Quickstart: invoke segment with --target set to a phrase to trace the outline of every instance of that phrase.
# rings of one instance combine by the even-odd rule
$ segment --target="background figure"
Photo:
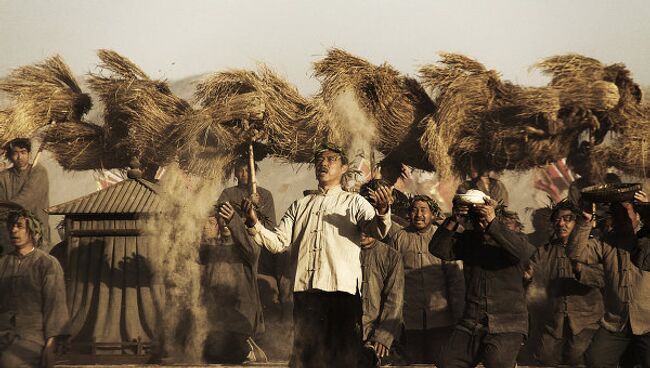
[[[369,362],[363,365],[367,367],[374,366],[386,358],[390,359],[389,352],[393,343],[400,335],[402,323],[402,311],[404,299],[404,270],[399,253],[389,246],[363,233],[360,240],[361,252],[361,262],[363,278],[362,291],[361,289],[363,315],[362,319],[363,329],[363,340],[370,353]]]
[[[603,303],[600,289],[604,286],[603,269],[596,259],[588,259],[589,264],[583,264],[580,278],[575,277],[568,253],[569,238],[574,230],[577,216],[582,212],[570,201],[566,200],[557,204],[553,209],[551,219],[555,230],[553,238],[544,246],[539,248],[531,259],[529,269],[525,274],[527,281],[540,277],[545,280],[546,292],[550,313],[540,318],[544,318],[541,343],[536,346],[536,356],[543,365],[552,366],[564,364],[574,367],[584,366],[583,355],[589,345],[603,314]],[[597,240],[593,239],[587,245],[595,249]]]
[[[590,213],[584,213],[578,219],[576,234],[572,239],[572,258],[577,261],[574,271],[581,282],[587,282],[587,275],[582,275],[581,264],[593,257],[602,264],[605,276],[605,285],[603,289],[603,297],[605,312],[598,330],[585,354],[586,366],[591,367],[617,367],[624,354],[629,354],[644,367],[650,366],[650,273],[643,271],[633,264],[629,253],[640,242],[647,242],[650,237],[647,228],[642,228],[639,214],[631,202],[611,203],[610,209],[612,213],[612,230],[597,242],[595,248],[589,246],[589,236],[592,226],[592,217]]]
[[[68,316],[63,271],[57,260],[42,250],[37,248],[42,240],[40,221],[29,211],[21,210],[9,214],[7,224],[14,251],[0,258],[0,367],[14,368],[29,367],[53,367],[54,361],[55,339],[67,333]]]
[[[410,211],[410,225],[395,234],[393,244],[401,255],[405,270],[404,311],[405,332],[403,342],[407,357],[411,363],[432,363],[439,364],[441,347],[447,342],[455,324],[460,317],[464,308],[465,286],[461,265],[456,261],[444,261],[428,252],[428,247],[436,229],[433,221],[439,214],[437,205],[429,196],[417,195],[412,199]]]
[[[260,250],[247,235],[241,218],[235,212],[234,208],[227,202],[220,205],[215,216],[210,217],[205,227],[201,251],[201,262],[205,265],[204,280],[204,295],[208,308],[210,328],[204,352],[205,360],[211,363],[240,363],[244,361],[266,361],[266,356],[254,343],[252,338],[264,332],[264,326],[260,299],[256,277]]]
[[[287,344],[278,344],[278,340],[291,339],[292,311],[293,307],[291,277],[289,270],[289,252],[274,254],[262,247],[257,271],[258,285],[266,324],[270,327],[266,331],[265,335],[260,336],[260,343],[270,355],[278,359],[287,359],[289,352],[278,347],[284,348]],[[218,203],[228,202],[237,207],[241,204],[243,199],[251,197],[251,184],[248,157],[243,157],[236,160],[233,164],[233,173],[238,185],[224,189],[218,198]],[[273,196],[270,191],[258,185],[257,190],[259,200],[257,206],[258,215],[264,227],[271,230],[276,226],[276,216]],[[257,165],[255,165],[255,172],[259,171]]]
[[[47,171],[41,164],[30,165],[32,142],[26,138],[17,138],[5,144],[5,157],[11,162],[13,166],[0,172],[0,201],[11,201],[18,204],[35,215],[42,224],[42,246],[44,251],[48,252],[50,248],[50,235],[48,215],[44,210],[49,207],[49,183]],[[0,241],[6,253],[13,250],[9,243],[9,239],[5,226],[0,226]]]
[[[455,203],[452,215],[439,227],[431,241],[429,249],[434,255],[445,260],[462,260],[467,288],[465,309],[442,354],[442,361],[439,366],[443,368],[457,368],[474,367],[481,362],[487,368],[510,368],[514,366],[521,345],[528,331],[528,318],[524,288],[522,280],[524,266],[536,249],[528,243],[523,235],[510,230],[498,220],[495,212],[496,202],[487,199],[485,204],[466,205]],[[464,232],[457,232],[460,222],[465,222]]]

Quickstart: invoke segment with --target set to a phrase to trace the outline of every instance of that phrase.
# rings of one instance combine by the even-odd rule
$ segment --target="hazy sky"
[[[583,53],[607,63],[625,62],[641,84],[650,85],[650,7],[647,0],[627,1],[543,1],[521,0],[479,1],[353,1],[349,0],[305,1],[153,1],[106,0],[102,1],[59,1],[0,0],[0,76],[20,65],[35,62],[55,53],[61,54],[76,74],[92,71],[97,60],[94,53],[97,48],[111,48],[131,58],[153,77],[175,79],[227,68],[252,68],[258,62],[268,63],[295,84],[306,94],[314,92],[318,84],[311,77],[311,63],[323,55],[328,47],[340,47],[376,63],[386,61],[405,73],[414,74],[420,65],[436,61],[438,51],[462,52],[503,73],[504,77],[524,84],[539,84],[544,80],[528,71],[529,66],[544,57],[567,52]]]

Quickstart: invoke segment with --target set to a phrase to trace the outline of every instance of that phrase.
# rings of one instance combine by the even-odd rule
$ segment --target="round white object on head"
[[[487,199],[491,198],[480,190],[471,189],[466,192],[467,193],[457,194],[454,197],[454,202],[456,203],[468,205],[479,204],[485,204]]]

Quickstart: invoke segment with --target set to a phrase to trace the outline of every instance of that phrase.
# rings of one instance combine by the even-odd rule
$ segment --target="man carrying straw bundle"
[[[319,146],[314,153],[316,178],[318,182],[318,191],[293,202],[274,231],[267,230],[258,220],[254,205],[248,200],[243,200],[242,207],[246,215],[246,224],[255,243],[275,253],[286,251],[291,248],[291,266],[294,271],[294,343],[290,366],[295,368],[342,367],[353,367],[357,365],[361,348],[361,318],[362,310],[360,296],[362,273],[360,261],[360,231],[380,240],[385,237],[391,225],[390,206],[393,200],[390,188],[383,186],[371,193],[375,208],[359,194],[342,191],[341,181],[348,168],[348,161],[343,149],[328,143]]]
[[[49,207],[49,185],[48,174],[46,170],[42,165],[36,164],[30,164],[32,144],[28,138],[17,138],[8,142],[4,147],[6,158],[14,165],[10,168],[0,172],[0,201],[9,201],[14,202],[36,215],[43,226],[42,229],[42,243],[45,247],[49,247],[49,233],[48,214],[43,210]]]

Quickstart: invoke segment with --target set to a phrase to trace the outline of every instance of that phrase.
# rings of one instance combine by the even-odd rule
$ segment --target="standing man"
[[[31,153],[31,141],[26,138],[17,138],[5,144],[5,157],[14,165],[0,173],[0,201],[13,201],[37,216],[42,225],[42,245],[45,251],[49,251],[50,234],[49,229],[48,215],[44,210],[49,207],[49,184],[47,170],[40,164],[30,165]],[[6,233],[2,235],[5,252],[11,251]]]
[[[402,323],[402,312],[404,297],[404,268],[399,253],[391,247],[363,233],[360,240],[361,250],[361,262],[363,278],[363,285],[361,290],[363,315],[363,340],[366,346],[372,350],[377,363],[388,356],[393,342],[399,337]]]
[[[598,322],[603,315],[603,303],[600,289],[604,286],[603,269],[596,258],[586,260],[588,264],[583,265],[580,278],[575,277],[569,257],[568,249],[569,239],[575,228],[577,216],[582,212],[569,200],[564,200],[553,208],[551,218],[554,228],[554,236],[551,241],[537,250],[531,259],[530,270],[525,274],[527,281],[541,276],[546,283],[547,299],[551,311],[546,317],[542,329],[541,344],[538,344],[537,357],[544,365],[553,366],[566,364],[572,367],[584,366],[583,355],[589,345],[594,334],[598,328]],[[587,245],[590,249],[589,253],[593,255],[597,244],[597,239],[590,239]]]
[[[263,248],[261,251],[258,268],[258,276],[265,275],[273,278],[273,283],[272,287],[277,293],[280,309],[279,317],[281,321],[291,323],[292,305],[292,297],[291,276],[288,269],[288,253],[274,254]],[[235,160],[234,165],[234,175],[237,181],[237,185],[223,190],[217,202],[222,203],[228,202],[234,205],[240,205],[244,199],[250,198],[251,192],[251,177],[249,171],[249,163],[248,158],[241,157]],[[257,186],[258,199],[257,208],[258,216],[264,227],[270,230],[276,226],[276,216],[273,196],[270,191],[260,186]],[[262,298],[265,301],[273,298]],[[258,171],[257,164],[254,171]],[[260,278],[258,282],[264,282]]]
[[[201,254],[202,263],[206,265],[206,271],[204,276],[205,296],[209,310],[210,332],[206,341],[204,356],[207,361],[213,363],[228,363],[239,364],[245,361],[266,362],[266,355],[258,349],[253,339],[264,331],[264,325],[257,281],[257,267],[261,249],[254,244],[247,234],[241,217],[236,214],[233,206],[229,202],[220,204],[214,216],[210,216],[204,230]]]
[[[55,338],[65,334],[68,318],[63,271],[57,260],[39,248],[42,239],[40,222],[33,214],[25,210],[10,212],[7,223],[11,241],[14,251],[0,259],[0,367],[14,368],[29,367],[51,367],[54,363]]]
[[[490,176],[490,172],[486,170],[482,171],[473,171],[472,178],[461,183],[457,189],[457,193],[464,193],[471,189],[479,190],[487,194],[491,198],[496,201],[501,205],[508,206],[509,202],[509,194],[506,187],[501,180]]]
[[[290,366],[299,368],[338,367],[352,367],[357,364],[361,347],[361,302],[359,292],[361,288],[362,276],[360,260],[360,230],[377,239],[384,239],[391,224],[390,215],[391,191],[383,186],[370,194],[374,201],[374,207],[359,194],[342,191],[341,180],[348,168],[348,161],[342,149],[330,144],[323,144],[317,148],[314,155],[316,176],[319,191],[297,200],[290,206],[275,230],[270,231],[260,224],[254,206],[246,199],[242,205],[246,216],[246,224],[255,243],[275,253],[283,252],[291,247],[291,261],[294,277],[294,344]]]
[[[594,257],[602,264],[605,276],[605,285],[603,289],[604,315],[600,322],[600,326],[585,354],[587,367],[617,367],[624,353],[630,348],[643,367],[650,367],[650,272],[641,270],[632,262],[630,254],[639,244],[648,242],[649,235],[647,229],[643,229],[639,214],[632,202],[611,203],[610,210],[612,214],[612,230],[600,240],[595,248],[589,247],[589,236],[592,226],[592,215],[585,212],[579,219],[575,242],[575,253],[571,255],[575,260],[574,271],[577,278],[584,282],[589,278],[589,274],[583,274],[585,260]]]
[[[528,317],[525,293],[522,277],[525,265],[536,249],[526,241],[525,236],[509,229],[495,217],[496,202],[486,197],[485,204],[465,205],[455,202],[452,216],[446,219],[433,236],[429,248],[432,254],[446,261],[462,260],[466,284],[465,309],[444,350],[440,368],[459,368],[474,367],[482,362],[486,368],[514,368],[517,355],[528,331]],[[458,231],[460,222],[465,222],[463,233]]]
[[[405,326],[404,347],[410,363],[432,363],[439,364],[441,347],[446,343],[464,309],[465,286],[462,268],[458,261],[444,261],[428,252],[428,248],[437,226],[434,225],[434,220],[439,214],[438,205],[427,195],[415,195],[411,201],[409,215],[411,224],[395,234],[393,244],[400,254],[404,264],[405,274],[405,287],[404,320]]]

